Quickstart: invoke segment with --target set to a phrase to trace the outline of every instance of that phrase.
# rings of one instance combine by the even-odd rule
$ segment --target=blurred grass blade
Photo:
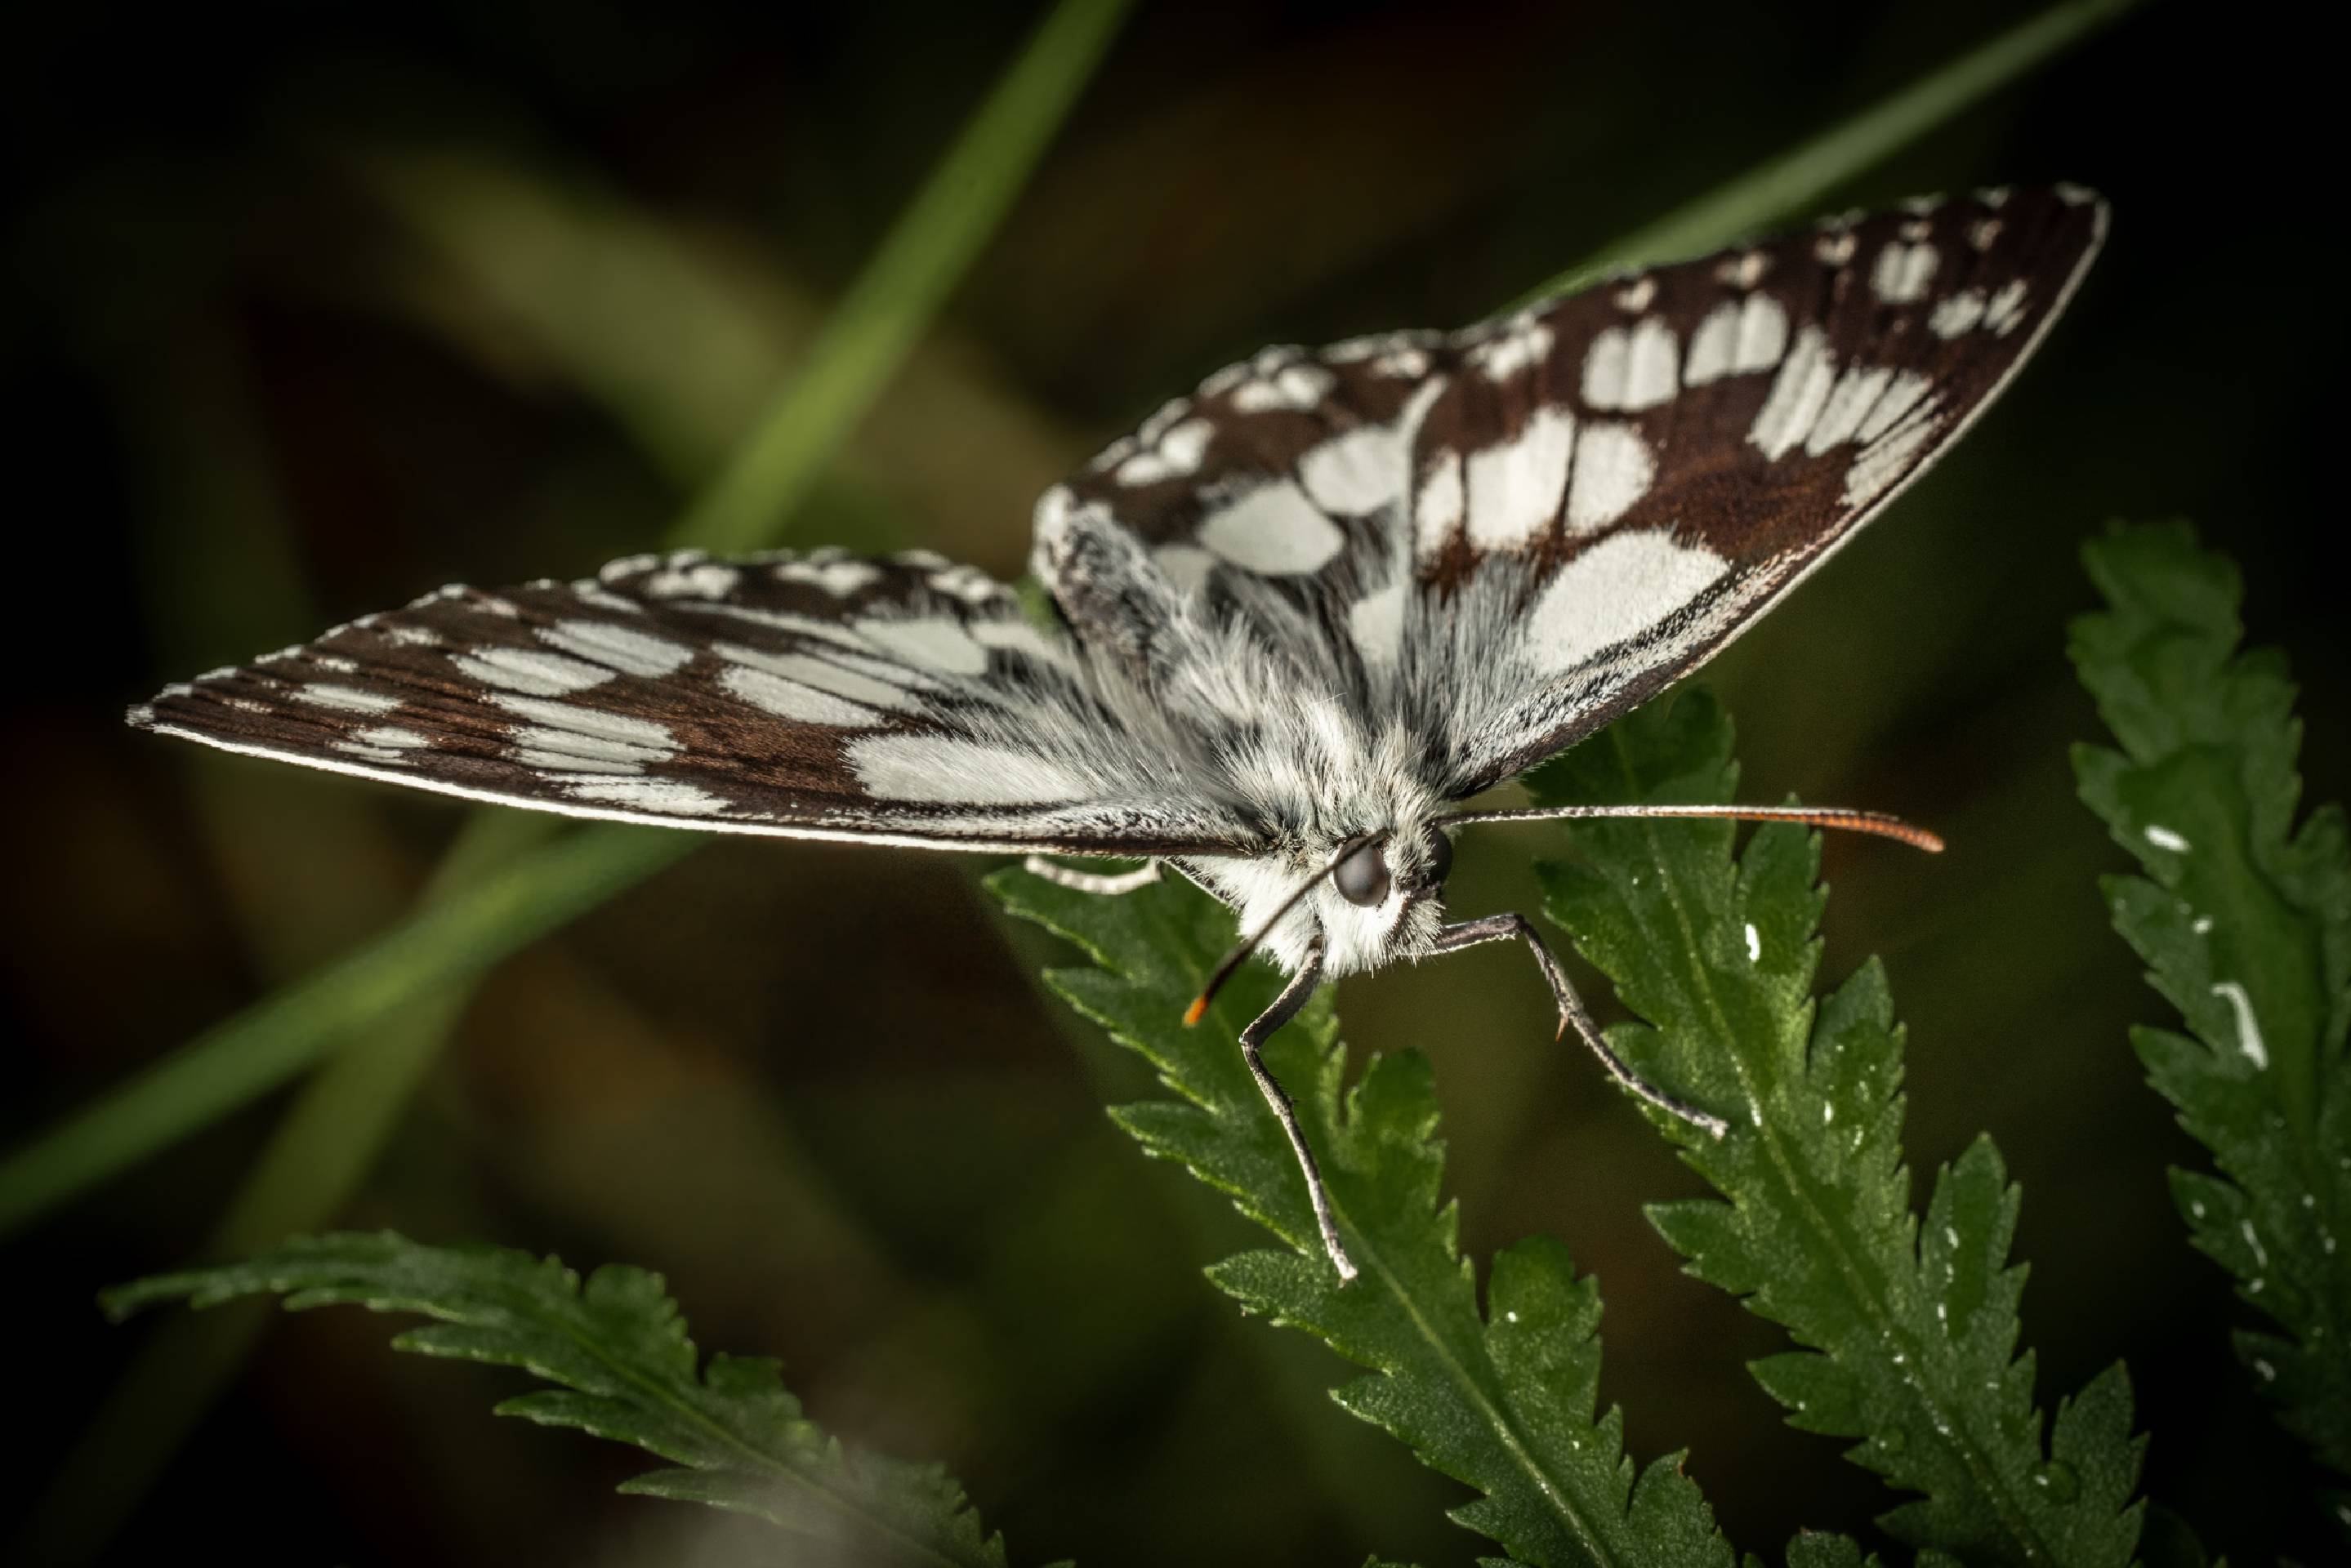
[[[908,292],[897,306],[862,278],[841,307],[858,324],[826,335],[728,470],[673,534],[674,540],[725,550],[758,543],[772,528],[786,499],[803,494],[831,444],[870,401],[921,325],[906,306],[935,307],[983,235],[967,234],[948,244],[943,234],[951,215],[970,225],[993,224],[1043,143],[1038,116],[1005,103],[1017,84],[1065,109],[1122,6],[1117,0],[1065,0],[884,244],[875,261]],[[1857,172],[2000,85],[2018,78],[2136,1],[2085,0],[2057,7],[1883,104],[1599,253],[1602,259],[1665,254],[1727,242],[1759,220]],[[169,1115],[150,1100],[137,1118],[115,1114],[114,1097],[0,1164],[0,1234],[241,1103],[215,1094],[193,1114]],[[334,1038],[289,1036],[288,996],[279,995],[214,1027],[182,1053],[269,1054],[268,1074],[203,1072],[204,1080],[244,1079],[256,1094],[332,1048]],[[346,971],[381,978],[371,961],[383,947],[406,941],[409,927],[297,988],[338,1029],[350,1028],[349,1009],[323,1005]],[[486,930],[461,971],[471,975],[559,924],[518,914],[514,928]],[[447,981],[453,971],[408,973],[409,995]],[[95,1143],[83,1129],[99,1116],[109,1116],[113,1143]],[[630,884],[626,868],[607,867],[606,897]],[[938,250],[918,255],[909,235],[942,235]],[[804,415],[821,424],[822,441],[791,427]],[[366,1008],[372,1018],[403,999],[393,995]],[[1544,286],[1546,294],[1590,270],[1589,265]],[[1050,57],[1060,75],[1048,78],[1036,57]],[[177,1057],[121,1095],[181,1064]],[[598,852],[580,847],[579,874]],[[52,1146],[73,1139],[71,1159]],[[987,135],[1005,140],[980,152]]]
[[[2051,8],[2001,35],[1821,134],[1620,239],[1525,296],[1530,300],[1573,291],[1616,266],[1652,265],[1702,254],[1813,207],[1843,183],[1886,159],[2001,88],[2018,81],[2137,5],[2140,0],[2074,0]]]
[[[575,834],[507,864],[462,892],[434,901],[391,933],[216,1026],[0,1163],[0,1233],[5,1233],[110,1173],[271,1090],[315,1064],[322,1054],[414,999],[467,983],[495,963],[681,857],[700,841],[695,835],[617,826]]]
[[[461,983],[691,850],[695,836],[599,828],[575,835],[505,867],[479,887],[428,907],[358,952],[227,1020],[0,1162],[0,1236],[303,1071],[360,1028],[419,995]],[[674,540],[716,548],[745,548],[770,538],[823,464],[835,440],[871,403],[1008,206],[1106,47],[1129,0],[1062,0],[977,111],[841,306],[852,326],[821,333],[799,377],[780,390],[728,469],[672,533]],[[806,419],[822,425],[816,440],[788,428]]]
[[[801,498],[831,453],[867,410],[1004,215],[1108,46],[1129,0],[1064,0],[1050,16],[884,239],[880,249],[836,307],[772,410],[673,531],[672,542],[727,553],[757,547],[772,535],[776,518]]]

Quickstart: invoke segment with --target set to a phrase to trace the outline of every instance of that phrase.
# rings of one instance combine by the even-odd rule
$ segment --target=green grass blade
[[[393,931],[207,1032],[0,1163],[0,1234],[5,1233],[135,1159],[236,1108],[314,1065],[321,1055],[419,996],[469,982],[505,956],[551,932],[687,853],[700,840],[687,835],[630,827],[606,827],[567,836],[504,866],[475,886],[431,904]]]
[[[1876,165],[2003,87],[2013,84],[2130,10],[2141,0],[2074,0],[2051,8],[1993,38],[1815,137],[1623,237],[1531,292],[1529,300],[1574,290],[1614,267],[1658,263],[1699,254],[1815,206],[1844,182]]]
[[[839,305],[768,417],[673,531],[673,541],[725,553],[755,547],[772,535],[776,517],[800,499],[834,449],[873,400],[998,223],[1113,37],[1129,0],[1063,0],[883,242],[880,250]]]

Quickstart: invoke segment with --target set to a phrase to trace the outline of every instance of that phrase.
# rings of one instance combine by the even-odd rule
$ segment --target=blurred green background
[[[11,13],[5,327],[18,548],[6,791],[7,1146],[405,910],[464,816],[447,804],[171,746],[120,727],[124,702],[439,584],[574,575],[656,539],[748,424],[1039,16],[1020,6],[498,4],[381,8],[251,5],[172,16],[95,5]],[[333,1220],[664,1270],[706,1345],[777,1355],[815,1417],[853,1439],[948,1464],[1024,1561],[1464,1563],[1479,1543],[1441,1518],[1464,1494],[1324,1400],[1337,1360],[1231,1310],[1198,1270],[1256,1237],[1217,1200],[1141,1158],[1100,1106],[1152,1092],[1144,1072],[1039,996],[1042,940],[1002,923],[956,864],[898,851],[722,842],[496,970]],[[2197,1157],[2139,1082],[2123,1030],[2163,1012],[2104,923],[2093,877],[2118,862],[2072,794],[2064,747],[2095,731],[2062,658],[2064,618],[2088,602],[2074,550],[2107,516],[2189,514],[2246,566],[2256,637],[2286,645],[2304,682],[2313,795],[2340,798],[2351,769],[2340,581],[2313,563],[2341,523],[2325,482],[2347,318],[2314,151],[2336,144],[2331,61],[2222,8],[2150,5],[1834,192],[1834,207],[1981,182],[2078,179],[2114,199],[2115,236],[2071,320],[1956,456],[1709,672],[1742,724],[1747,792],[1901,811],[1953,840],[1938,861],[1865,841],[1829,843],[1828,974],[1884,953],[1909,1032],[1913,1162],[1941,1161],[1987,1128],[2025,1189],[2026,1322],[2047,1398],[2126,1355],[2153,1433],[2149,1488],[2242,1562],[2314,1546],[2298,1455],[2267,1425],[2224,1347],[2240,1311],[2179,1237],[2159,1167]],[[1260,343],[1466,321],[2032,13],[2018,6],[1704,4],[1141,6],[1014,208],[785,531],[790,542],[930,546],[1007,576],[1020,570],[1034,493],[1168,395]],[[241,1368],[223,1331],[99,1323],[95,1287],[199,1256],[291,1096],[279,1093],[6,1240],[8,1342],[32,1385],[8,1421],[0,1541],[28,1526],[126,1563],[220,1542],[252,1562],[722,1563],[770,1548],[751,1528],[610,1492],[636,1457],[487,1415],[510,1377],[395,1359],[361,1314],[277,1320]],[[1792,1432],[1740,1367],[1778,1334],[1678,1273],[1637,1205],[1696,1187],[1587,1060],[1552,1045],[1542,987],[1520,953],[1489,950],[1342,987],[1352,1045],[1433,1054],[1468,1251],[1549,1231],[1604,1284],[1606,1376],[1637,1455],[1681,1449],[1736,1542],[1771,1551],[1800,1524],[1858,1530],[1891,1501],[1823,1440]],[[1526,828],[1463,843],[1453,909],[1535,908]],[[217,1403],[191,1407],[209,1359],[232,1369]]]

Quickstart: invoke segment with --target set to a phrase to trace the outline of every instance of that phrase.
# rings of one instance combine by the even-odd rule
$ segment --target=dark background
[[[243,7],[171,16],[99,4],[12,10],[0,110],[9,184],[5,344],[13,461],[5,962],[11,1051],[0,1131],[10,1142],[393,916],[461,820],[452,805],[173,747],[119,726],[126,701],[442,583],[573,575],[653,540],[740,428],[1032,22],[1027,7],[501,4]],[[2223,1339],[2246,1315],[2182,1240],[2159,1170],[2198,1158],[2138,1078],[2124,1029],[2166,1016],[2103,921],[2093,877],[2121,863],[2072,794],[2065,747],[2096,732],[2062,657],[2064,618],[2089,603],[2075,546],[2111,516],[2189,515],[2245,566],[2256,637],[2286,646],[2304,681],[2313,796],[2340,798],[2350,762],[2337,549],[2345,254],[2334,232],[2336,62],[2226,7],[2154,5],[1835,194],[1837,207],[1995,181],[2083,180],[2114,199],[2114,237],[2070,320],[1955,457],[1708,673],[1741,721],[1747,792],[1900,810],[1952,838],[1939,861],[1866,841],[1829,844],[1828,975],[1882,952],[1909,1030],[1910,1154],[1924,1168],[1989,1129],[2024,1187],[2025,1324],[2047,1403],[2122,1355],[2138,1384],[2153,1492],[2242,1563],[2318,1547],[2304,1464],[2261,1413]],[[777,1355],[814,1416],[853,1439],[947,1463],[1023,1561],[1464,1563],[1482,1543],[1440,1517],[1463,1494],[1322,1397],[1342,1366],[1303,1338],[1241,1321],[1198,1270],[1254,1238],[1220,1203],[1140,1157],[1099,1108],[1148,1092],[1146,1075],[1033,990],[1040,941],[1005,930],[956,866],[902,852],[740,841],[716,845],[497,971],[342,1221],[664,1270],[706,1345]],[[1705,5],[1144,6],[996,240],[788,537],[925,545],[1016,574],[1035,492],[1171,392],[1257,344],[1467,320],[1975,43],[2029,6]],[[1604,1385],[1642,1458],[1681,1448],[1735,1542],[1771,1553],[1800,1524],[1862,1531],[1891,1500],[1825,1440],[1792,1432],[1741,1368],[1781,1335],[1680,1274],[1637,1205],[1694,1185],[1587,1061],[1558,1049],[1524,956],[1495,950],[1341,988],[1353,1045],[1434,1055],[1466,1245],[1475,1256],[1535,1229],[1563,1236],[1607,1298]],[[281,1322],[113,1542],[110,1561],[149,1561],[202,1542],[255,1562],[676,1563],[742,1562],[760,1539],[692,1509],[611,1495],[636,1456],[487,1415],[514,1376],[391,1355],[385,1321],[346,1311]],[[13,1530],[149,1325],[105,1328],[91,1291],[192,1257],[283,1102],[242,1113],[6,1243],[12,1397],[0,1532]],[[1464,843],[1454,909],[1533,908],[1531,830]]]

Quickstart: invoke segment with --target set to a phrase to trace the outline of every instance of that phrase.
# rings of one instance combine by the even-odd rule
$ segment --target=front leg
[[[1288,983],[1270,1006],[1239,1033],[1243,1057],[1264,1097],[1283,1127],[1302,1172],[1323,1246],[1343,1285],[1359,1273],[1340,1240],[1327,1192],[1290,1097],[1261,1060],[1261,1044],[1301,1009],[1320,981],[1322,967],[1322,948],[1318,938],[1303,967]]]
[[[1559,1037],[1571,1026],[1617,1082],[1645,1101],[1719,1138],[1727,1133],[1728,1124],[1720,1118],[1699,1110],[1650,1085],[1633,1071],[1606,1043],[1552,951],[1525,916],[1516,912],[1485,917],[1444,928],[1436,934],[1436,951],[1449,952],[1486,942],[1516,939],[1524,941],[1532,952],[1552,992],[1560,1012]]]
[[[1062,888],[1096,895],[1121,895],[1157,882],[1162,876],[1162,862],[1155,858],[1133,872],[1109,874],[1094,873],[1066,867],[1043,857],[1031,855],[1024,860],[1024,869],[1031,874]]]

